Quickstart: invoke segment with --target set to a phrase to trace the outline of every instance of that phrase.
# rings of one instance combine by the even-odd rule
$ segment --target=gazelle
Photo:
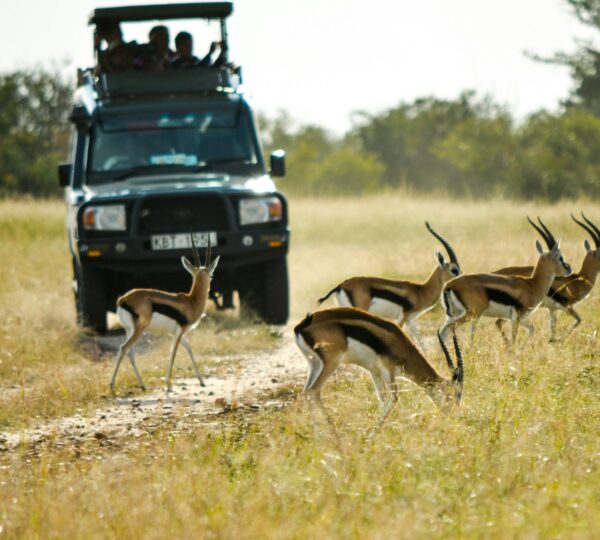
[[[550,341],[556,341],[556,311],[563,311],[572,317],[575,321],[561,339],[566,338],[581,322],[581,318],[574,308],[576,304],[588,297],[594,287],[600,268],[600,229],[582,213],[582,217],[586,223],[581,222],[571,214],[571,218],[580,226],[590,234],[595,245],[593,250],[586,238],[584,242],[585,255],[579,272],[566,277],[555,277],[547,295],[541,304],[549,310],[550,326]],[[530,275],[534,268],[530,266],[515,266],[500,269],[493,273],[504,275]]]
[[[459,276],[461,272],[455,252],[447,241],[431,227],[430,223],[424,222],[427,228],[442,244],[448,253],[449,261],[445,261],[444,256],[438,251],[434,252],[438,264],[425,282],[421,283],[394,280],[375,277],[353,277],[346,280],[335,287],[326,295],[318,300],[319,306],[335,292],[338,305],[359,308],[385,318],[396,321],[401,326],[405,324],[415,340],[422,346],[422,339],[414,321],[421,315],[434,307],[440,297],[444,284],[453,278]]]
[[[322,407],[321,392],[324,384],[341,363],[356,364],[370,372],[381,406],[381,422],[387,417],[397,400],[397,390],[393,382],[396,376],[408,379],[425,390],[428,396],[441,408],[446,408],[451,401],[459,404],[461,400],[464,375],[462,357],[456,336],[454,340],[457,362],[456,368],[440,337],[440,342],[452,375],[451,380],[442,377],[428,362],[397,324],[360,309],[344,307],[338,307],[315,312],[306,316],[294,329],[296,343],[308,361],[309,371],[304,389],[310,401]]]
[[[541,228],[527,218],[529,222],[540,234],[546,243],[549,251],[544,251],[541,244],[536,239],[536,248],[540,256],[530,276],[511,276],[492,274],[468,274],[460,276],[448,282],[443,290],[443,298],[447,319],[441,330],[441,336],[444,341],[449,328],[453,329],[469,320],[473,320],[472,333],[473,338],[476,324],[481,317],[492,317],[498,319],[496,323],[509,349],[515,344],[519,323],[523,324],[528,331],[523,347],[534,331],[534,327],[528,319],[531,314],[541,303],[547,294],[556,276],[568,276],[571,272],[571,268],[561,254],[559,244],[546,226],[539,220]],[[502,323],[504,319],[512,320],[512,339],[510,344],[502,330]]]
[[[171,391],[171,376],[175,358],[179,343],[184,347],[191,359],[195,373],[201,386],[205,385],[198,369],[192,350],[185,336],[188,332],[196,327],[204,315],[209,293],[211,279],[219,260],[219,255],[210,263],[210,235],[208,242],[205,265],[201,265],[199,256],[192,233],[190,234],[195,264],[191,263],[184,255],[181,259],[182,265],[192,275],[192,285],[189,293],[174,293],[152,289],[132,289],[117,300],[117,314],[126,332],[126,339],[120,348],[110,385],[113,392],[115,381],[123,356],[127,353],[142,389],[146,389],[135,363],[134,345],[148,327],[162,327],[174,332],[174,335],[167,378],[167,392]]]

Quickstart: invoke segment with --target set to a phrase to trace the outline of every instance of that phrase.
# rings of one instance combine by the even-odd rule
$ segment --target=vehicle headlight
[[[126,230],[126,212],[125,205],[104,205],[102,206],[91,206],[86,208],[83,213],[83,225],[85,230],[112,231],[122,231]]]
[[[240,225],[246,225],[273,222],[281,220],[283,213],[283,206],[280,199],[275,197],[265,198],[243,199],[239,200],[239,215]]]

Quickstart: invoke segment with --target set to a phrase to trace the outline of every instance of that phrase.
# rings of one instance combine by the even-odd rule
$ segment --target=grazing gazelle
[[[461,272],[455,252],[447,241],[433,229],[429,223],[425,222],[427,229],[444,245],[449,257],[449,261],[445,261],[443,255],[436,250],[435,255],[438,264],[426,281],[422,283],[394,280],[375,277],[352,277],[339,284],[323,297],[318,300],[319,305],[335,293],[337,302],[340,306],[355,307],[395,321],[401,326],[405,324],[415,340],[422,346],[422,340],[414,322],[416,318],[434,307],[440,297],[444,284],[453,278],[459,276]]]
[[[574,308],[574,306],[589,296],[595,284],[600,268],[600,229],[582,213],[582,216],[586,223],[581,222],[571,214],[573,220],[590,234],[595,245],[593,250],[587,239],[583,242],[586,254],[583,260],[580,271],[565,277],[556,277],[547,295],[543,301],[542,306],[548,308],[550,323],[550,342],[557,341],[556,334],[556,311],[563,311],[572,317],[575,321],[561,339],[566,338],[581,322],[581,318]],[[530,275],[533,270],[532,266],[513,266],[498,270],[494,273],[505,275]]]
[[[536,239],[536,247],[540,257],[530,276],[510,276],[494,274],[470,274],[462,275],[448,282],[443,290],[443,298],[447,319],[441,330],[441,336],[444,341],[449,328],[453,329],[469,320],[473,320],[472,337],[478,320],[482,317],[492,317],[498,319],[496,323],[509,349],[515,344],[519,323],[523,324],[528,331],[523,347],[534,331],[534,327],[528,319],[532,312],[540,305],[547,294],[556,276],[568,276],[571,272],[571,266],[563,259],[559,245],[550,231],[539,219],[541,229],[527,217],[528,221],[541,235],[548,247],[548,251],[544,251],[540,243]],[[512,321],[512,339],[510,343],[502,331],[502,322],[507,319]]]
[[[339,307],[315,312],[306,316],[294,329],[296,343],[308,361],[309,371],[304,389],[312,403],[321,406],[321,391],[324,384],[341,363],[351,363],[362,367],[370,372],[381,406],[381,421],[385,420],[397,400],[397,390],[394,383],[395,376],[406,378],[424,389],[428,396],[441,408],[446,408],[451,402],[460,403],[464,378],[462,357],[456,337],[454,342],[457,359],[456,368],[445,346],[441,341],[445,357],[452,374],[450,381],[437,373],[397,324],[357,308]]]
[[[169,329],[174,335],[167,378],[167,392],[171,391],[171,377],[175,356],[180,342],[190,356],[195,372],[201,386],[205,386],[195,361],[191,347],[187,341],[185,334],[197,326],[204,314],[208,298],[212,276],[219,260],[219,255],[210,263],[210,234],[209,236],[205,266],[201,265],[199,256],[192,233],[190,234],[195,264],[191,263],[184,255],[181,259],[182,265],[192,276],[192,285],[189,293],[173,293],[152,289],[132,289],[117,300],[117,314],[126,332],[126,341],[121,345],[110,385],[113,392],[115,381],[123,356],[128,353],[133,369],[143,390],[146,389],[135,363],[134,344],[141,336],[146,328],[156,326]]]

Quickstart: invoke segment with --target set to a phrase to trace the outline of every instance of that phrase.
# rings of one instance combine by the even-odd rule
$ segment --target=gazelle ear
[[[184,256],[183,257],[182,255],[181,260],[183,266],[189,273],[193,275],[194,273],[195,268],[189,260]]]
[[[539,240],[536,240],[535,245],[537,250],[539,254],[542,254],[543,252],[543,248]]]
[[[208,272],[211,277],[213,277],[212,276],[221,256],[217,256],[211,263],[208,269]]]
[[[435,257],[437,261],[440,268],[444,268],[443,267],[445,263],[444,258],[442,253],[438,251],[435,252]]]
[[[587,252],[593,251],[592,250],[588,240],[586,238],[584,241],[584,247],[586,251]]]

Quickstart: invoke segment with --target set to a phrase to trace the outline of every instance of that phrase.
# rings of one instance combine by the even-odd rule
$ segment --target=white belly
[[[154,313],[150,324],[148,327],[151,331],[158,333],[173,333],[179,325],[173,320],[161,314]],[[133,330],[134,325],[132,315],[126,310],[120,307],[117,310],[117,315],[122,326],[127,330]]]
[[[347,340],[348,345],[344,360],[347,363],[351,363],[359,366],[369,371],[378,370],[381,365],[381,360],[374,350],[361,342],[349,337]]]
[[[516,312],[514,307],[490,301],[489,306],[482,314],[483,316],[497,318],[513,320],[516,318]]]
[[[375,297],[372,300],[368,311],[383,318],[394,320],[400,320],[403,316],[403,307],[385,299]]]

